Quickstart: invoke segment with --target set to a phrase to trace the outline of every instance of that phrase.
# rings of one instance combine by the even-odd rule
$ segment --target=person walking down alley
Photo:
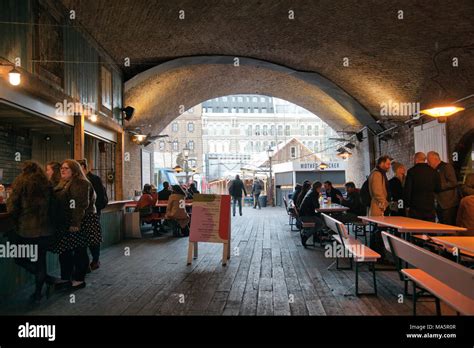
[[[104,186],[100,177],[92,173],[88,166],[87,159],[82,159],[78,161],[81,166],[83,172],[92,185],[96,194],[96,199],[95,203],[97,215],[100,222],[101,211],[107,206],[108,202],[108,197],[107,192]],[[91,270],[95,270],[100,267],[100,263],[99,259],[100,255],[100,245],[102,242],[102,235],[100,225],[99,226],[98,234],[89,236],[89,249],[91,253],[92,257],[92,261],[89,266]]]
[[[261,209],[260,200],[259,202],[259,197],[263,188],[263,184],[261,180],[257,178],[256,178],[252,186],[252,193],[254,200],[254,205],[253,207],[255,210],[258,204],[258,208]]]
[[[233,216],[235,216],[236,205],[238,202],[240,216],[242,216],[242,193],[246,196],[247,196],[247,192],[246,192],[244,184],[241,179],[239,175],[236,175],[235,179],[232,181],[229,187],[229,193],[231,196],[233,200]]]
[[[439,154],[431,150],[427,155],[427,162],[432,168],[438,172],[440,179],[440,191],[436,193],[436,211],[439,222],[445,224],[454,225],[456,221],[456,217],[460,199],[457,188],[457,179],[454,168],[452,164],[441,161]]]

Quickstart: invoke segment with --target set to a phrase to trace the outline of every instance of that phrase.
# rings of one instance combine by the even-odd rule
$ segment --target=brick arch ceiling
[[[245,58],[239,58],[237,67],[235,57],[188,57],[174,60],[150,69],[137,75],[125,84],[125,104],[135,107],[135,114],[130,126],[151,125],[154,132],[159,132],[184,110],[212,98],[234,94],[258,94],[272,96],[287,100],[303,107],[317,115],[336,130],[355,131],[368,123],[372,128],[377,126],[370,114],[353,98],[333,83],[316,73],[300,72],[268,62]]]
[[[376,117],[380,117],[381,104],[389,101],[416,102],[433,101],[442,97],[459,99],[473,93],[474,84],[474,0],[313,0],[302,1],[288,0],[113,0],[62,0],[62,4],[76,13],[75,25],[80,24],[121,67],[126,80],[153,67],[183,57],[206,56],[228,56],[249,57],[287,67],[294,70],[318,73],[339,86]],[[126,68],[123,64],[125,57],[130,58],[132,65]],[[459,66],[453,69],[452,60],[455,56],[459,61]],[[349,67],[343,67],[343,57],[349,58]],[[195,88],[208,88],[204,78],[203,85]],[[287,17],[291,9],[295,19]],[[184,19],[179,19],[180,11],[184,11]]]

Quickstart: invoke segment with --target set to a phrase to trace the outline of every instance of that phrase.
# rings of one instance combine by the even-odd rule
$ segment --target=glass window
[[[248,125],[247,130],[246,136],[247,134],[247,136],[251,136],[252,134],[252,125]]]
[[[270,130],[270,135],[273,136],[275,135],[275,125],[271,125]]]
[[[260,133],[260,126],[258,125],[256,126],[255,127],[255,135],[258,135],[259,137]]]
[[[319,126],[317,125],[315,125],[314,130],[314,134],[315,136],[319,136]]]
[[[239,97],[237,98],[238,102],[243,102],[243,97]]]
[[[263,127],[263,135],[266,136],[268,135],[268,127],[269,126],[265,125]]]
[[[173,142],[173,151],[178,151],[179,147],[179,144],[177,140],[176,140],[174,141]]]
[[[194,140],[193,142],[192,140],[188,142],[188,149],[192,151],[194,150]]]
[[[177,132],[179,128],[178,126],[178,122],[174,122],[172,125],[172,130],[173,132]]]
[[[233,107],[231,112],[233,113],[237,113],[238,112],[236,107]]]
[[[254,113],[259,113],[259,108],[258,107],[254,107]]]
[[[300,128],[300,135],[303,136],[305,135],[305,129],[304,125],[301,125]]]
[[[291,125],[286,125],[285,128],[285,136],[289,136],[291,135],[290,126]]]
[[[228,100],[227,96],[223,97],[222,96],[222,100],[225,102],[229,101]]]
[[[235,102],[236,100],[236,98],[234,97],[232,97],[232,102]]]
[[[165,143],[164,141],[160,141],[159,144],[159,149],[160,151],[164,151],[165,149]]]
[[[193,132],[194,130],[194,124],[193,122],[189,122],[188,125],[188,130],[189,132]]]
[[[208,107],[207,110],[208,113],[212,113],[213,111],[212,107]]]
[[[264,103],[266,102],[266,98],[265,97],[261,97],[260,100],[263,104]]]
[[[293,147],[293,145],[290,149],[290,154],[291,158],[294,158],[292,159],[296,158],[296,147]]]
[[[283,127],[282,125],[278,125],[278,134],[279,136],[283,136]]]
[[[312,135],[312,127],[310,124],[307,128],[307,135],[310,136]]]
[[[103,66],[101,68],[101,101],[103,106],[110,110],[112,110],[112,76],[110,70]]]
[[[239,107],[239,113],[244,113],[244,108],[243,107]]]
[[[229,108],[228,107],[224,107],[223,110],[224,113],[229,113]]]
[[[253,102],[258,102],[258,98],[257,97],[253,97]]]
[[[262,109],[262,113],[267,113],[267,108],[262,108],[261,111]]]

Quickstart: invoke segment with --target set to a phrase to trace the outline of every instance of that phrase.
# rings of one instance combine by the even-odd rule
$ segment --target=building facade
[[[189,150],[188,165],[190,169],[194,169],[198,173],[204,173],[203,160],[204,156],[203,147],[202,120],[202,109],[201,105],[197,105],[191,108],[181,115],[165,128],[160,134],[163,135],[168,135],[168,137],[160,139],[154,143],[154,162],[155,168],[173,168],[178,164],[183,167],[182,159],[183,151],[186,147]]]

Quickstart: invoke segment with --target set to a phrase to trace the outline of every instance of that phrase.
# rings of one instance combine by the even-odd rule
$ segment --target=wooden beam
[[[116,195],[115,200],[123,200],[124,194],[124,155],[125,157],[124,150],[124,139],[125,133],[120,131],[117,135],[117,141],[115,153],[115,185]]]
[[[74,159],[82,159],[85,157],[84,152],[84,116],[82,115],[76,114],[74,117]]]

